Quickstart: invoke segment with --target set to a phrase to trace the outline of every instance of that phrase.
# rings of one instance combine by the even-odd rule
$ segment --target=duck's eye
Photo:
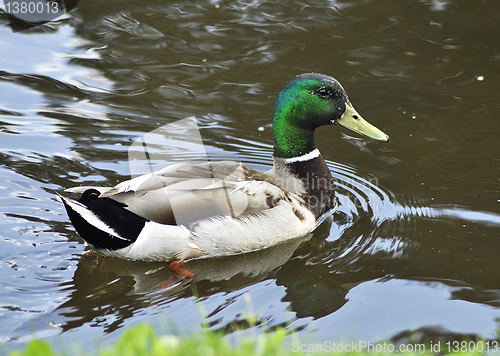
[[[318,89],[318,94],[322,97],[326,98],[330,96],[330,93],[328,89],[324,87],[322,87]]]

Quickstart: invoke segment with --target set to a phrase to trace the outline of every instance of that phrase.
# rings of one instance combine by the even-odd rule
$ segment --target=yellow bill
[[[346,110],[341,118],[335,122],[344,127],[364,136],[377,140],[388,142],[389,140],[389,136],[379,129],[369,123],[361,117],[353,107],[349,101],[346,105]]]

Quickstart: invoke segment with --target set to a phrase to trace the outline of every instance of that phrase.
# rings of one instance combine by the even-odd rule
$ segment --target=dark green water
[[[495,1],[332,1],[298,2],[229,1],[193,2],[83,0],[63,19],[13,35],[2,12],[0,26],[0,338],[7,348],[22,346],[27,339],[44,336],[56,344],[75,343],[91,349],[98,339],[108,343],[120,335],[120,328],[143,322],[153,323],[159,332],[198,333],[206,322],[213,329],[252,328],[256,333],[279,326],[298,331],[300,340],[317,342],[356,339],[374,342],[389,338],[406,343],[412,330],[414,340],[445,340],[469,337],[496,338],[497,320],[500,316],[500,88],[500,3]],[[189,116],[197,116],[207,151],[231,155],[256,168],[267,169],[272,163],[272,111],[278,92],[297,74],[314,71],[332,75],[342,83],[358,112],[392,137],[389,144],[363,139],[336,126],[317,129],[316,142],[338,182],[340,206],[332,225],[323,225],[308,243],[294,243],[257,254],[186,265],[197,276],[192,283],[162,290],[157,287],[170,276],[164,265],[108,259],[102,268],[96,255],[84,256],[86,249],[53,193],[75,185],[113,185],[130,177],[127,149],[134,140],[161,126]],[[247,315],[257,315],[257,326],[248,326]]]

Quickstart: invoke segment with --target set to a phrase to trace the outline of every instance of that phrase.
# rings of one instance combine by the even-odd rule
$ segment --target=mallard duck
[[[289,83],[278,96],[275,106],[273,126],[274,132],[273,168],[265,173],[240,163],[229,161],[175,164],[164,169],[123,182],[112,188],[94,187],[69,188],[69,192],[83,193],[77,201],[59,195],[78,234],[98,252],[104,255],[132,260],[181,262],[186,260],[237,254],[265,248],[313,232],[335,208],[335,189],[332,176],[315,143],[314,132],[318,126],[337,124],[376,140],[390,141],[386,134],[363,119],[353,107],[340,83],[330,76],[316,73],[306,73],[298,76]]]

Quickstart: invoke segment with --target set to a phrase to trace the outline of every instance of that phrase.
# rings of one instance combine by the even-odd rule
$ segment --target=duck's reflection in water
[[[187,261],[181,267],[193,273],[193,278],[180,278],[172,273],[167,263],[149,263],[110,258],[103,259],[100,255],[92,253],[83,256],[80,260],[72,281],[65,284],[64,288],[71,290],[69,299],[53,312],[63,317],[61,328],[65,331],[87,324],[97,324],[112,315],[113,322],[104,327],[106,332],[110,332],[121,326],[124,320],[134,315],[139,309],[164,303],[176,298],[205,297],[217,293],[237,290],[268,278],[278,279],[277,284],[288,284],[286,274],[281,282],[276,276],[281,267],[296,256],[299,264],[306,262],[302,257],[309,255],[328,236],[332,219],[327,219],[314,233],[301,237],[262,250],[231,256]],[[293,283],[287,286],[287,298],[301,309],[302,292],[294,291],[295,287],[302,289],[303,285],[297,286]]]

